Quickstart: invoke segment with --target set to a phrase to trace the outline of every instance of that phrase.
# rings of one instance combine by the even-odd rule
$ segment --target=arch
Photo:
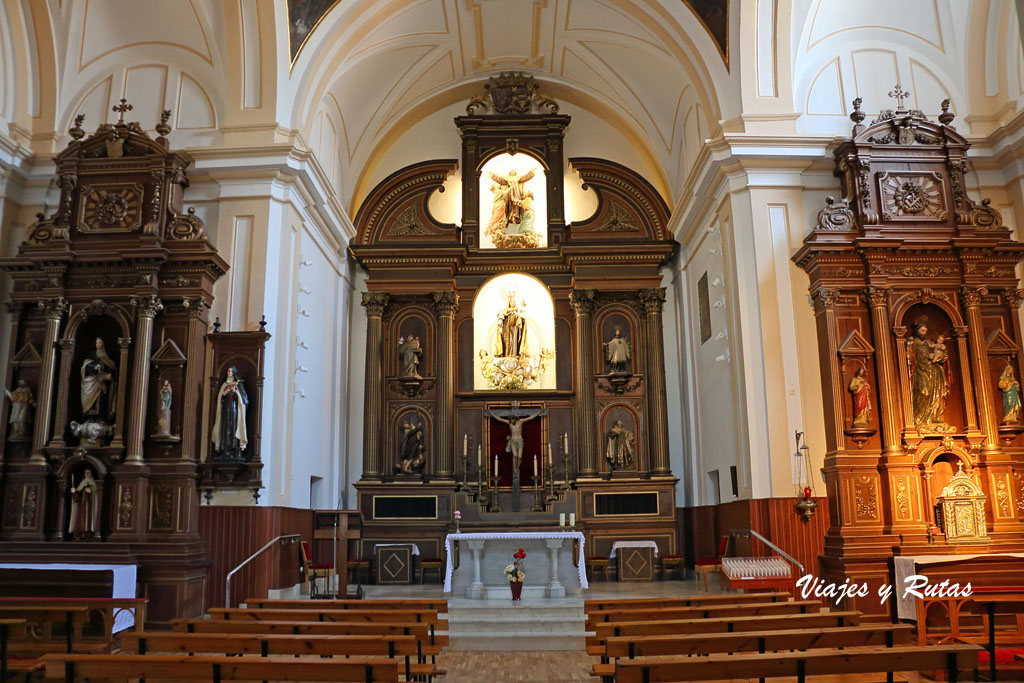
[[[645,436],[642,432],[643,424],[637,411],[633,406],[626,402],[622,401],[609,404],[601,411],[599,419],[600,434],[599,451],[602,463],[602,470],[606,471],[609,467],[607,459],[608,433],[617,419],[621,419],[622,414],[628,415],[633,424],[624,423],[623,427],[633,434],[633,461],[632,466],[628,471],[634,470],[641,471],[648,469],[649,464],[648,459],[649,454],[639,446],[644,442]]]
[[[916,292],[909,292],[898,298],[895,305],[891,307],[891,315],[895,325],[909,327],[908,321],[904,320],[908,310],[912,307],[919,304],[932,304],[941,309],[948,317],[954,327],[962,327],[966,325],[956,304],[954,294],[954,301],[950,301],[948,293],[942,292],[937,293],[924,289]]]
[[[417,320],[422,324],[424,332],[424,338],[421,345],[427,350],[421,357],[418,373],[425,377],[431,376],[434,366],[434,354],[435,348],[434,341],[436,337],[433,317],[430,311],[426,306],[413,304],[402,308],[394,317],[390,325],[390,334],[389,347],[392,351],[387,366],[394,370],[391,374],[395,376],[399,374],[398,360],[397,355],[393,350],[398,348],[398,341],[407,333],[414,330],[403,330],[403,323],[412,320]]]

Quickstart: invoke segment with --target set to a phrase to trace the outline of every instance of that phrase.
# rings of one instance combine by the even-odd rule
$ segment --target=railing
[[[270,541],[229,572],[226,578],[225,591],[225,607],[231,608],[231,581],[234,574],[235,574],[264,552],[276,544],[285,545],[299,541],[301,537],[299,534],[290,534],[276,537]]]
[[[776,545],[757,532],[749,529],[731,529],[729,534],[736,535],[752,535],[758,539],[767,546],[783,557],[799,569],[801,576],[806,573],[803,565]]]

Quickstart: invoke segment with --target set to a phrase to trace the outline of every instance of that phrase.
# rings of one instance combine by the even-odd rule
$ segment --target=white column
[[[484,586],[481,579],[480,557],[484,547],[485,540],[481,539],[468,540],[467,544],[472,553],[473,560],[473,581],[467,590],[467,597],[472,598],[482,598],[485,594]]]
[[[558,579],[558,553],[564,539],[557,538],[545,540],[549,552],[550,568],[551,575],[548,587],[548,598],[560,598],[565,597],[565,589]]]

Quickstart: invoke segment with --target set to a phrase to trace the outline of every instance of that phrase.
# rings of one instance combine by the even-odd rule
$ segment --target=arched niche
[[[474,390],[557,389],[555,354],[556,344],[553,300],[547,287],[535,277],[521,273],[509,273],[492,277],[477,291],[473,305]],[[504,357],[499,332],[499,328],[510,305],[510,296],[518,314],[524,319],[525,333],[518,358]],[[528,365],[534,372],[532,381],[524,381],[520,387],[514,381],[516,376],[525,377]]]
[[[248,440],[247,446],[241,452],[242,460],[250,462],[253,458],[254,447],[257,434],[257,410],[254,410],[253,399],[257,392],[256,382],[259,375],[257,361],[254,357],[244,353],[229,353],[221,357],[210,379],[210,402],[208,439],[210,439],[208,460],[215,460],[217,456],[212,445],[217,408],[220,401],[219,392],[227,376],[228,367],[233,368],[237,380],[242,383],[249,400],[245,413],[245,423]]]
[[[527,153],[511,154],[504,152],[490,157],[482,164],[478,175],[480,243],[482,249],[517,247],[546,247],[548,243],[547,234],[547,210],[546,169],[542,161]],[[510,205],[521,212],[519,221],[511,221],[511,216],[506,215],[505,207]],[[511,224],[504,228],[491,224],[503,219]]]
[[[71,421],[82,422],[96,418],[116,428],[112,441],[117,442],[123,430],[124,393],[126,388],[128,365],[127,343],[130,339],[129,324],[123,312],[117,307],[96,303],[73,316],[60,343],[62,350],[62,361],[69,361],[62,369],[62,380],[69,389],[64,415],[58,414],[54,433],[59,434],[66,429],[65,438],[74,443],[78,439],[71,434],[69,425]],[[100,415],[86,415],[83,405],[82,387],[85,368],[88,361],[94,361],[101,358],[107,372],[113,378],[106,383],[101,396],[93,405],[100,411]]]
[[[421,434],[420,442],[425,463],[417,474],[426,474],[433,469],[432,463],[436,465],[436,453],[431,451],[433,430],[430,415],[420,405],[403,406],[395,412],[390,427],[391,443],[388,454],[389,472],[400,475],[399,466],[402,455],[400,451],[405,430],[403,425],[407,422],[418,427]]]
[[[956,433],[963,433],[967,417],[964,396],[964,388],[970,377],[964,377],[960,360],[961,345],[966,330],[955,322],[948,312],[946,308],[933,301],[925,302],[921,301],[903,307],[897,324],[907,330],[906,337],[898,341],[905,345],[909,378],[910,395],[904,398],[909,404],[909,411],[916,421],[912,424],[921,432],[922,426],[917,424],[916,417],[923,406],[921,395],[916,389],[916,364],[918,360],[928,358],[930,353],[946,356],[945,361],[938,365],[944,374],[948,390],[945,396],[941,419],[953,428]],[[945,348],[940,350],[937,345],[941,342]]]
[[[597,356],[595,367],[600,369],[599,374],[609,373],[609,365],[605,357],[605,344],[614,338],[616,327],[621,328],[621,336],[629,342],[631,354],[631,359],[627,362],[625,370],[631,374],[636,373],[637,368],[642,367],[638,352],[640,342],[638,321],[633,310],[623,304],[612,304],[601,309],[596,313],[597,345]]]
[[[969,472],[973,467],[972,458],[964,449],[954,444],[950,446],[939,444],[929,448],[924,445],[928,442],[922,442],[922,449],[918,451],[918,460],[925,482],[925,490],[927,513],[930,521],[938,525],[936,506],[943,490],[948,484],[953,476],[961,467]]]
[[[643,439],[640,429],[641,422],[638,414],[634,408],[626,403],[612,403],[602,411],[599,424],[601,429],[599,442],[600,452],[601,470],[605,472],[610,471],[611,467],[608,460],[609,440],[609,433],[620,419],[623,423],[622,428],[633,435],[632,445],[633,451],[633,462],[627,467],[618,468],[614,471],[640,471],[646,469],[646,463],[641,461],[641,452],[640,445]]]
[[[435,344],[434,333],[434,326],[431,314],[427,309],[419,306],[410,306],[400,310],[395,316],[390,326],[390,333],[389,348],[391,352],[387,361],[388,375],[393,376],[398,376],[400,371],[399,354],[398,356],[399,341],[412,337],[420,340],[421,349],[423,350],[418,367],[418,373],[424,377],[433,377]]]

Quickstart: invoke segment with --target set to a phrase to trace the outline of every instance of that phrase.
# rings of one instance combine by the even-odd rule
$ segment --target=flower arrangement
[[[459,527],[460,521],[462,517],[460,510],[455,510],[453,515],[457,534],[459,531]]]
[[[939,530],[937,526],[932,523],[928,523],[927,528],[927,536],[929,544],[934,544],[936,535]]]
[[[521,570],[525,563],[526,552],[520,547],[517,552],[512,555],[512,563],[505,568],[504,573],[510,582],[521,583],[525,580],[525,573]]]

